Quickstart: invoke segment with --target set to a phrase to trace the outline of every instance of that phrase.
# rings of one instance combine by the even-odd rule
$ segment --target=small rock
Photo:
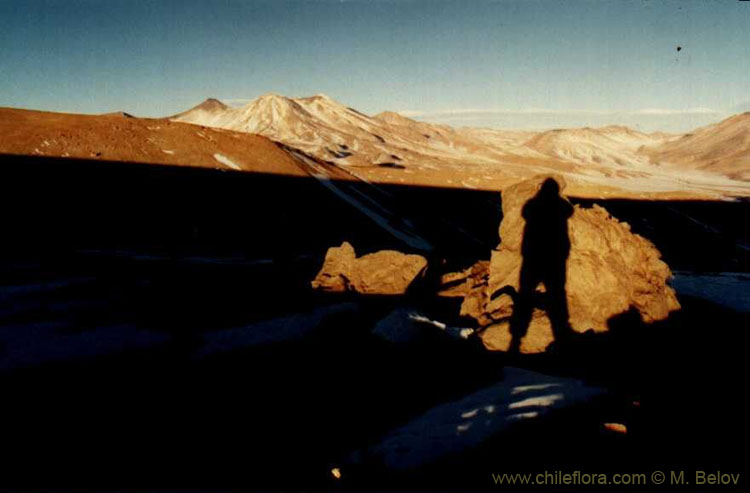
[[[615,433],[622,434],[627,434],[627,426],[621,423],[603,423],[603,426],[605,429]]]
[[[312,288],[321,290],[335,292],[355,291],[362,294],[385,295],[395,295],[404,294],[415,279],[423,275],[427,265],[427,260],[422,256],[402,253],[397,251],[387,250],[380,251],[357,258],[354,248],[348,242],[344,242],[340,247],[333,247],[328,250],[321,270],[312,282]]]

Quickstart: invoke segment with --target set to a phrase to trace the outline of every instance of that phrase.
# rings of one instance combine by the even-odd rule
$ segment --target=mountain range
[[[669,192],[674,193],[711,192],[747,195],[750,189],[750,113],[741,114],[685,135],[660,132],[646,133],[623,126],[592,128],[556,129],[540,132],[475,128],[457,128],[418,121],[390,111],[368,116],[323,94],[301,98],[290,98],[275,94],[265,94],[241,107],[233,108],[212,98],[169,119],[176,121],[263,135],[370,181],[432,184],[486,189],[499,188],[534,174],[556,172],[568,178],[573,187],[625,190],[634,193]]]
[[[322,94],[300,98],[291,98],[276,94],[265,94],[240,107],[233,107],[211,98],[184,112],[166,118],[137,118],[123,111],[101,115],[80,115],[0,108],[0,153],[127,161],[301,175],[367,182],[491,190],[501,190],[509,185],[538,174],[557,174],[565,180],[568,194],[587,197],[670,198],[726,198],[750,196],[750,113],[743,113],[686,134],[646,133],[623,126],[589,127],[533,131],[462,127],[458,128],[415,120],[390,110],[370,116]]]

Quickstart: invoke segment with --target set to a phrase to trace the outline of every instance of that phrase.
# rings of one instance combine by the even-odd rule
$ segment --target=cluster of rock
[[[567,220],[567,240],[569,244],[565,260],[564,295],[569,315],[569,329],[578,333],[589,331],[602,332],[608,330],[608,321],[614,316],[633,309],[639,312],[642,320],[647,323],[667,318],[669,313],[680,308],[674,291],[667,283],[671,276],[670,268],[660,258],[660,253],[650,241],[632,232],[629,225],[614,218],[603,208],[595,205],[589,208],[567,205],[572,212]],[[447,274],[442,277],[442,296],[464,297],[460,314],[475,319],[480,329],[480,336],[487,349],[507,351],[512,345],[511,323],[518,301],[521,273],[524,261],[523,248],[526,220],[523,216],[524,206],[538,194],[547,175],[521,182],[502,191],[503,218],[500,228],[501,243],[491,254],[490,261],[480,261],[463,272]],[[330,248],[321,271],[313,283],[314,288],[336,291],[355,291],[366,294],[403,294],[412,282],[424,272],[428,262],[422,257],[391,251],[383,251],[357,258],[351,245],[345,243],[339,248]],[[518,348],[523,353],[543,352],[555,338],[548,312],[536,306]],[[547,288],[541,282],[536,289],[542,297]],[[564,185],[562,178],[554,177],[556,183]]]
[[[340,292],[353,291],[363,294],[380,295],[397,295],[404,294],[415,279],[423,275],[427,266],[427,260],[422,256],[404,254],[398,251],[386,250],[376,252],[357,258],[355,250],[351,244],[345,242],[339,247],[333,247],[328,250],[322,268],[312,283],[312,288],[332,292]]]
[[[671,276],[670,268],[660,258],[660,253],[650,241],[631,232],[629,225],[614,218],[602,207],[583,208],[576,204],[567,223],[570,248],[566,263],[565,295],[569,312],[569,326],[575,332],[581,333],[591,330],[598,332],[607,331],[609,318],[634,308],[639,312],[643,321],[648,323],[667,318],[669,313],[680,308],[674,291],[667,283]],[[481,261],[463,274],[465,281],[462,289],[465,294],[460,314],[472,317],[485,329],[481,331],[482,340],[488,349],[507,350],[511,343],[510,325],[515,302],[514,295],[519,289],[520,275],[523,263],[522,246],[525,223],[521,210],[538,192],[546,176],[517,183],[502,193],[503,218],[500,228],[501,243],[491,254],[490,262]],[[522,353],[543,352],[554,339],[551,323],[546,311],[537,308],[533,312],[526,334],[519,346]],[[443,278],[444,282],[452,280],[450,275]],[[555,177],[557,183],[564,183],[562,179]]]

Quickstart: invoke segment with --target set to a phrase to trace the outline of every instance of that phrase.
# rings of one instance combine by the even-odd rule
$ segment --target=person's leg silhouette
[[[508,352],[516,353],[520,350],[521,341],[526,334],[531,320],[534,306],[535,291],[540,281],[539,273],[525,260],[522,266],[520,274],[519,291],[514,303],[513,312],[510,322],[511,345]]]

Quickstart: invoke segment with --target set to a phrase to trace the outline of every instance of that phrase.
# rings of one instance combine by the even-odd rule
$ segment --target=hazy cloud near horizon
[[[675,133],[684,133],[700,127],[716,123],[729,116],[729,112],[721,112],[703,108],[697,108],[693,110],[681,111],[653,109],[647,109],[631,112],[625,112],[555,111],[539,109],[517,111],[503,110],[458,110],[438,112],[401,111],[402,115],[424,122],[445,124],[455,127],[480,127],[525,130],[546,130],[558,128],[589,127],[600,127],[610,125],[624,125],[640,131],[649,132],[661,131]]]

